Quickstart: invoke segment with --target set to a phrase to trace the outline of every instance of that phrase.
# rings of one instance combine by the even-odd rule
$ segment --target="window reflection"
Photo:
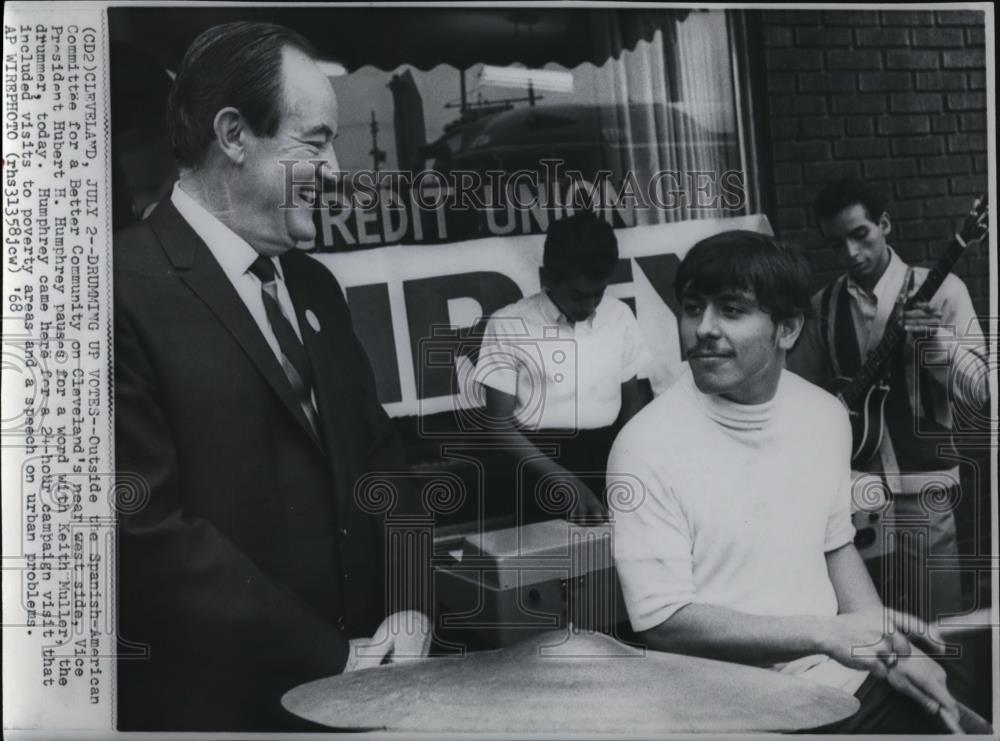
[[[336,191],[326,195],[329,210],[321,215],[320,250],[355,249],[399,242],[445,242],[484,236],[543,232],[550,221],[581,207],[596,207],[616,228],[747,213],[747,176],[742,165],[740,113],[736,104],[728,13],[724,11],[607,11],[593,22],[600,65],[587,60],[571,68],[552,62],[532,68],[512,58],[509,64],[474,64],[463,70],[445,63],[425,70],[408,64],[387,72],[371,66],[332,79],[340,101],[341,123],[337,149],[345,175]]]

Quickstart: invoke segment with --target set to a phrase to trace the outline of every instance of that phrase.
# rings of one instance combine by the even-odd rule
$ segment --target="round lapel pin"
[[[318,318],[315,314],[310,308],[305,311],[305,317],[308,323],[314,332],[319,333],[321,328]]]

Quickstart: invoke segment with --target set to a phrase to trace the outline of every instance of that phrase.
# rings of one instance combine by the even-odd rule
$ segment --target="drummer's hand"
[[[880,678],[886,678],[887,672],[903,658],[909,656],[913,648],[905,634],[897,626],[894,611],[883,608],[872,610],[842,614],[829,618],[826,627],[826,636],[824,640],[824,652],[843,665],[868,671]]]
[[[429,619],[422,613],[410,610],[393,613],[385,619],[370,639],[351,639],[348,661],[342,673],[364,669],[386,663],[402,663],[418,660],[428,655],[431,641],[431,627]]]
[[[897,691],[909,697],[919,704],[931,715],[938,716],[948,729],[957,733],[962,732],[959,720],[960,715],[958,705],[947,688],[945,670],[934,660],[914,645],[911,653],[908,657],[900,659],[896,665],[888,671],[887,681]]]
[[[567,514],[567,519],[582,525],[592,525],[607,521],[607,512],[597,495],[581,480],[574,475],[568,482],[575,489],[576,493],[572,506]]]

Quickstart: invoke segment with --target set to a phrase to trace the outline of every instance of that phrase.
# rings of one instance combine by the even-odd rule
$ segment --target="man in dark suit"
[[[169,96],[171,140],[182,174],[171,195],[145,220],[115,240],[115,399],[119,524],[119,626],[118,726],[120,730],[293,730],[302,726],[280,707],[280,695],[301,682],[377,663],[426,655],[430,634],[417,584],[427,584],[420,564],[385,557],[384,506],[357,486],[364,473],[391,470],[401,459],[388,419],[378,403],[369,361],[354,334],[340,286],[327,270],[294,247],[315,237],[312,213],[322,179],[338,169],[332,143],[337,131],[337,99],[304,38],[278,25],[238,23],[208,29],[188,49]],[[296,162],[294,178],[285,178],[288,162]]]

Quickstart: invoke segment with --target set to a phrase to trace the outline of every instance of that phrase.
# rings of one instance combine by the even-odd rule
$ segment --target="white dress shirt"
[[[531,430],[566,429],[593,429],[609,426],[615,422],[621,408],[621,384],[635,377],[647,378],[653,361],[637,321],[630,308],[620,300],[606,294],[589,320],[573,323],[562,314],[544,290],[499,310],[490,318],[482,343],[475,375],[478,382],[516,397],[515,417],[520,427]]]

